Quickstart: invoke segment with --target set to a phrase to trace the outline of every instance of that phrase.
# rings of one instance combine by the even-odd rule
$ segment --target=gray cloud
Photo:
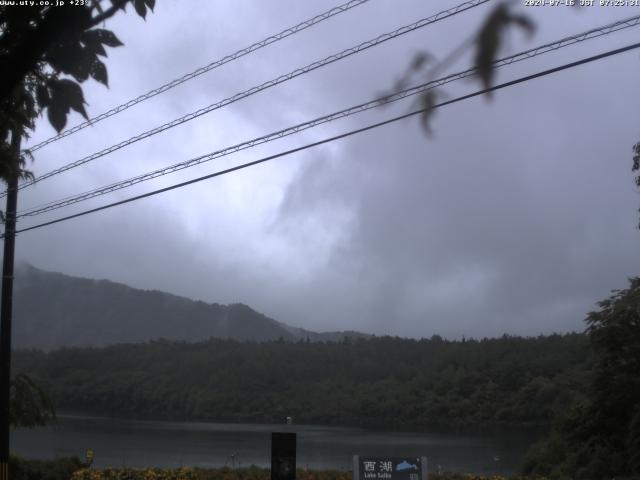
[[[18,256],[44,268],[90,277],[109,278],[143,288],[155,288],[208,301],[242,301],[279,320],[316,330],[356,329],[383,334],[426,336],[436,333],[454,337],[544,333],[582,329],[584,314],[611,289],[625,286],[626,277],[638,273],[637,194],[630,175],[631,145],[640,138],[637,114],[640,100],[634,95],[640,66],[636,52],[498,92],[492,102],[477,98],[437,111],[433,124],[436,136],[427,139],[415,118],[175,192],[18,236]],[[45,183],[21,195],[21,206],[33,205],[163,166],[370,99],[393,84],[415,53],[425,47],[440,58],[478,25],[487,8],[454,18],[240,102]],[[92,85],[85,90],[93,114],[329,7],[333,4],[282,2],[276,10],[269,4],[245,2],[206,5],[197,13],[167,0],[144,24],[133,15],[122,16],[111,26],[127,45],[110,53],[111,91]],[[434,12],[433,5],[411,0],[400,10],[397,3],[376,1],[183,86],[41,151],[34,166],[37,174],[261,82],[313,60]],[[408,110],[407,104],[345,120],[110,196],[112,201],[299,145]],[[539,28],[532,42],[513,34],[508,45],[512,52],[627,15],[636,10],[598,9],[549,14],[533,9]],[[631,42],[638,33],[634,30],[511,67],[498,75],[501,81]],[[450,96],[477,88],[472,82],[446,87]],[[41,122],[35,139],[51,135],[50,126]]]

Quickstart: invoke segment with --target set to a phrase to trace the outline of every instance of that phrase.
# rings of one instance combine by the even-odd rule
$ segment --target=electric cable
[[[488,2],[492,0],[469,0],[457,6],[384,34],[322,59],[249,89],[171,121],[111,146],[78,160],[43,174],[33,180],[18,185],[19,190],[99,158],[132,144],[194,119],[262,91],[312,71],[400,36],[432,24]],[[0,194],[0,198],[6,195],[6,191]]]
[[[454,81],[472,76],[477,72],[472,68],[461,72],[448,75],[442,78],[428,82],[396,92],[390,95],[367,102],[259,137],[169,166],[89,191],[59,199],[18,212],[17,218],[39,215],[51,211],[113,192],[146,181],[194,166],[262,144],[300,132],[313,127],[346,117],[428,91]],[[506,57],[493,61],[493,68],[499,68],[508,65],[588,40],[609,34],[627,28],[640,25],[640,15],[583,32]]]
[[[572,68],[635,49],[640,48],[640,42],[606,52],[526,76],[497,85],[483,89],[433,105],[430,109],[426,108],[417,110],[324,139],[246,163],[156,190],[98,207],[21,229],[15,231],[20,233],[48,226],[135,201],[176,189],[253,166],[327,143],[348,137],[386,125],[438,108],[449,105],[481,95]],[[4,237],[3,233],[0,237]]]
[[[49,144],[68,136],[96,123],[117,114],[151,98],[223,65],[247,55],[267,46],[304,30],[325,20],[363,4],[371,0],[351,0],[273,35],[221,58],[182,76],[164,84],[148,92],[115,107],[45,140],[27,149],[33,153],[37,150]]]

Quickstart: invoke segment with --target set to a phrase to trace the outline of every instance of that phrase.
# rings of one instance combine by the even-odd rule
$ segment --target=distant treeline
[[[421,340],[380,337],[335,343],[283,342],[253,343],[214,339],[199,343],[183,343],[160,340],[142,344],[128,344],[99,348],[65,348],[49,352],[26,350],[14,352],[14,373],[27,373],[50,394],[57,409],[142,418],[247,422],[281,422],[289,415],[298,423],[307,423],[413,429],[442,424],[464,426],[498,424],[546,424],[584,394],[593,361],[588,338],[583,333],[526,338],[506,336],[495,339],[448,341],[437,336]]]

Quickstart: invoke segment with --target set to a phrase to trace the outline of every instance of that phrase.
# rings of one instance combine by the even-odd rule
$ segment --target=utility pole
[[[7,196],[5,216],[4,251],[2,277],[0,312],[0,480],[9,480],[10,430],[10,385],[11,363],[11,333],[15,240],[18,181],[20,163],[19,161],[21,141],[21,135],[15,130],[12,130],[11,151],[13,158],[13,168],[9,169],[9,174],[7,180]]]

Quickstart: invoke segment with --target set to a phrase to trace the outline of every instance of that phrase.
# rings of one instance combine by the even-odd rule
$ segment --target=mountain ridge
[[[140,289],[108,280],[76,277],[56,272],[45,271],[21,261],[15,268],[13,339],[14,348],[30,348],[53,349],[65,346],[99,347],[120,343],[137,343],[161,338],[177,341],[201,341],[210,338],[227,338],[242,341],[254,341],[258,342],[280,340],[338,341],[346,337],[370,337],[358,332],[329,332],[321,333],[291,326],[275,320],[242,303],[225,305],[195,300],[161,291]]]

